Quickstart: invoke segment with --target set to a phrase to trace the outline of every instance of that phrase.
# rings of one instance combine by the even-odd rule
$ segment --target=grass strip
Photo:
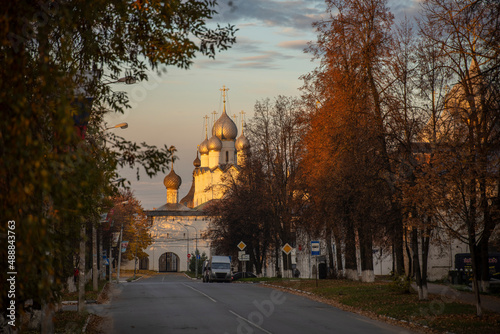
[[[500,314],[486,311],[481,319],[476,316],[476,309],[474,305],[462,303],[452,296],[442,295],[429,295],[429,301],[419,301],[416,292],[405,293],[391,282],[364,283],[345,280],[321,280],[317,282],[313,280],[274,280],[267,283],[274,285],[308,292],[314,295],[347,307],[365,312],[369,314],[391,318],[424,326],[443,332],[480,334],[489,333],[500,333]]]

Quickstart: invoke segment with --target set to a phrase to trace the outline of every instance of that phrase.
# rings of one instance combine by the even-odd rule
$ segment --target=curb
[[[82,333],[86,333],[86,329],[88,325],[88,324],[90,321],[91,314],[89,314],[86,319],[85,323],[82,329]]]
[[[192,280],[196,281],[199,279],[191,277],[184,272],[185,273],[183,273],[185,277]]]
[[[90,321],[90,317],[92,316],[92,313],[89,313],[89,315],[87,317],[81,333],[86,333],[86,330],[88,325]],[[97,300],[93,301],[93,303],[97,303],[97,301],[103,292],[106,287],[109,283],[110,282],[106,282],[106,284],[104,285],[97,298]],[[87,305],[87,302],[86,303]]]
[[[135,282],[143,278],[143,276],[141,276],[137,278],[130,281],[127,280],[122,282],[121,280],[120,283],[130,283]]]

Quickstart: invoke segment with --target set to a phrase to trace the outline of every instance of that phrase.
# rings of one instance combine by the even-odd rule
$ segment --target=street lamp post
[[[195,274],[197,279],[198,277],[198,254],[197,256],[198,248],[198,232],[196,227],[192,225],[189,225],[181,224],[186,227],[191,227],[195,229],[195,242],[196,246],[195,255],[196,259],[195,260],[196,265],[195,266]]]
[[[118,249],[118,258],[117,275],[117,283],[119,283],[120,275],[121,259],[121,255],[122,249],[121,249],[123,230],[123,222],[122,220],[120,234],[119,238]]]
[[[135,252],[134,275],[134,280],[136,277],[136,273],[137,265],[138,257],[137,259],[138,249],[139,240],[140,236],[139,233],[142,232],[142,226],[141,226],[139,231],[137,228],[137,222],[143,219],[145,217],[141,217],[137,215],[139,214],[134,214],[135,220],[136,221],[135,230],[134,228],[136,235]]]
[[[117,283],[119,283],[120,274],[121,260],[121,247],[123,231],[123,222],[122,220],[120,234],[119,238],[118,249],[118,257],[117,276]],[[128,201],[124,201],[119,204],[123,205],[128,204]]]

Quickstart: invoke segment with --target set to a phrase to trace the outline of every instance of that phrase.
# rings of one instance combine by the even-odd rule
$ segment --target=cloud
[[[282,48],[289,49],[300,50],[304,50],[308,45],[309,40],[293,40],[289,41],[286,41],[278,43],[278,46]]]
[[[230,53],[223,53],[217,56],[216,59],[200,59],[195,61],[195,66],[198,68],[221,67],[228,67],[236,69],[269,69],[267,70],[279,69],[282,67],[280,63],[281,61],[290,59],[294,57],[294,55],[274,50],[270,50],[269,46],[263,46],[262,41],[257,40],[247,37],[241,37]],[[285,41],[283,47],[280,42],[278,45],[285,49],[300,49],[298,45],[297,46],[287,45]],[[307,42],[304,40],[303,43],[304,47]],[[289,42],[293,44],[294,40]]]
[[[269,53],[265,54],[250,56],[240,58],[240,60],[245,61],[272,61],[273,59],[273,55]]]
[[[324,12],[325,7],[324,0],[303,0],[291,1],[269,0],[221,0],[219,4],[217,20],[221,20],[233,24],[246,23],[249,21],[258,21],[267,26],[274,27],[292,27],[296,29],[310,29],[313,22],[319,19]]]
[[[278,69],[278,67],[272,63],[259,61],[256,61],[252,62],[246,62],[236,63],[232,66],[233,68],[244,69],[263,69],[274,70]]]
[[[254,69],[266,69],[271,70],[280,69],[280,61],[292,58],[292,56],[282,53],[274,51],[265,51],[249,56],[245,56],[235,59],[232,65],[233,68]]]

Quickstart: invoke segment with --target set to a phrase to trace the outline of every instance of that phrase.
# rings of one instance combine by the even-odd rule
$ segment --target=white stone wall
[[[428,280],[431,281],[446,279],[448,275],[448,271],[454,267],[454,258],[456,253],[468,253],[469,250],[466,244],[453,240],[451,244],[442,241],[440,242],[431,243],[428,264]],[[316,278],[316,257],[311,255],[310,243],[311,239],[306,235],[298,235],[297,239],[296,260],[297,268],[300,272],[300,278]],[[375,246],[373,255],[374,275],[390,275],[393,264],[392,254],[391,250],[381,250]],[[276,276],[274,251],[269,257],[264,275],[269,276]],[[312,238],[320,241],[321,255],[325,255],[327,266],[329,266],[329,262],[326,246],[326,240],[318,238]],[[283,271],[283,265],[280,257],[278,261],[284,277],[291,277],[291,271]],[[357,275],[361,277],[359,251],[357,251],[358,270]],[[336,261],[336,255],[337,247],[335,244],[334,261]],[[301,245],[302,250],[297,249]],[[406,267],[409,265],[407,261]]]
[[[171,252],[179,256],[178,271],[186,271],[188,264],[187,256],[189,248],[189,253],[194,253],[196,248],[196,230],[192,227],[184,227],[178,223],[196,227],[198,236],[197,241],[200,254],[205,253],[210,257],[210,243],[206,240],[201,239],[200,236],[208,227],[209,221],[206,217],[185,216],[183,217],[180,216],[176,217],[155,217],[151,232],[155,241],[145,251],[149,257],[149,270],[159,271],[159,260],[161,255],[167,252]],[[123,269],[134,269],[134,262],[133,260],[123,264]],[[188,232],[189,230],[189,241],[188,238]]]
[[[200,160],[201,162],[201,167],[208,167],[209,163],[209,155],[207,154],[201,154]]]
[[[235,141],[233,140],[229,141],[227,140],[223,140],[222,143],[222,148],[220,154],[219,160],[219,164],[223,165],[226,164],[236,164],[236,158]],[[227,153],[227,162],[226,159],[226,151]]]

